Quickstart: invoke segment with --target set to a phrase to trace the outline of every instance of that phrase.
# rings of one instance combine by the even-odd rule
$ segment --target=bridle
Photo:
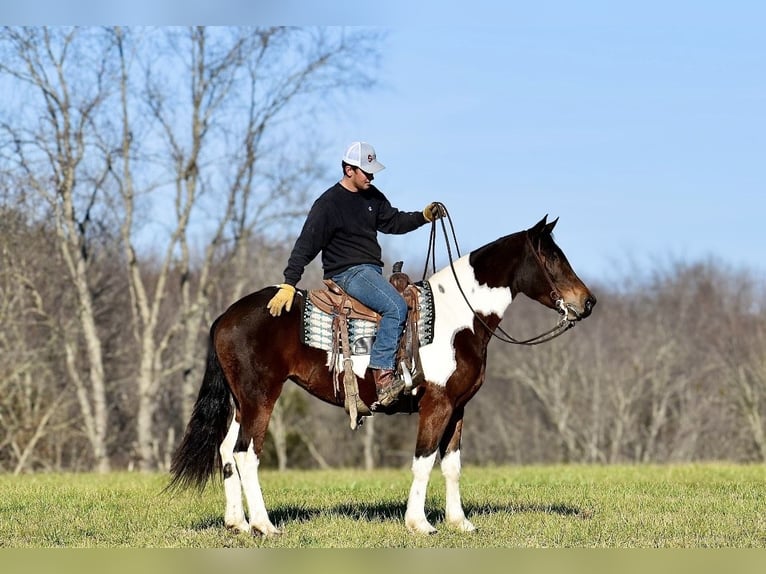
[[[490,335],[505,343],[532,346],[550,341],[575,326],[575,321],[568,319],[568,315],[570,311],[577,316],[576,312],[563,301],[537,249],[533,246],[528,234],[524,235],[543,275],[548,283],[551,290],[550,295],[556,309],[562,316],[556,325],[547,331],[529,339],[523,340],[518,340],[508,333],[498,325],[495,329],[491,328],[475,310],[465,293],[459,280],[455,268],[450,239],[445,220],[449,223],[452,238],[458,257],[461,257],[452,219],[444,204],[435,201],[435,206],[441,210],[442,218],[433,218],[423,276],[425,282],[430,260],[434,273],[436,269],[436,249],[437,221],[440,221],[446,247],[450,267],[457,286],[465,302],[473,314],[474,318],[488,331]],[[496,331],[500,332],[499,336]]]
[[[550,296],[556,310],[567,320],[566,318],[570,312],[575,315],[576,319],[580,319],[580,315],[571,306],[566,304],[563,298],[559,293],[547,269],[538,249],[533,246],[528,234],[526,234],[526,239],[531,251],[534,255],[541,271],[551,289]]]

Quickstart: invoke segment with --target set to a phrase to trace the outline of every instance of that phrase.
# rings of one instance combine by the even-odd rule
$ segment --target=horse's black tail
[[[211,332],[206,369],[201,387],[182,441],[172,458],[170,471],[172,475],[172,479],[167,488],[171,489],[193,486],[202,489],[220,464],[219,448],[226,434],[232,414],[232,397],[213,345],[213,325]]]

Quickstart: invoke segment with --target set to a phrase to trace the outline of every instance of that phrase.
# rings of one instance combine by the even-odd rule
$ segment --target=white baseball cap
[[[376,152],[371,144],[357,141],[352,143],[347,149],[342,160],[350,165],[360,168],[364,172],[374,174],[384,169],[384,165],[377,161],[376,156]]]

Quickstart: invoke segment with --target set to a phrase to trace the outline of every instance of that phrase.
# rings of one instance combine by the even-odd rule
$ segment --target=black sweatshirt
[[[394,208],[380,191],[372,185],[368,190],[357,192],[348,191],[339,182],[326,191],[314,202],[290,256],[284,273],[285,283],[295,286],[300,279],[306,266],[322,251],[322,262],[325,278],[329,278],[353,266],[361,264],[372,264],[382,267],[381,249],[377,239],[377,231],[389,234],[403,234],[418,228],[428,222],[421,212],[404,212]]]

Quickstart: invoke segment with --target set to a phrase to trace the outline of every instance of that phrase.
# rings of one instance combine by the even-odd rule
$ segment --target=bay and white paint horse
[[[434,298],[434,340],[419,349],[425,382],[417,387],[414,403],[420,417],[412,467],[413,478],[405,515],[405,526],[414,533],[435,533],[425,514],[426,487],[438,453],[446,483],[446,524],[463,531],[475,530],[462,508],[459,484],[461,470],[460,447],[465,406],[484,383],[488,343],[513,299],[519,292],[562,314],[562,321],[571,324],[590,315],[597,300],[573,270],[550,233],[558,220],[547,222],[547,215],[533,227],[498,239],[463,256],[428,279]],[[218,468],[222,469],[226,501],[224,517],[225,526],[240,531],[272,535],[281,533],[270,520],[260,486],[258,469],[270,416],[286,380],[291,380],[322,401],[344,407],[343,385],[333,380],[328,352],[301,343],[302,312],[299,296],[291,311],[273,318],[265,307],[278,288],[271,286],[241,298],[225,311],[212,325],[206,371],[186,433],[172,460],[170,486],[203,486]],[[366,369],[368,357],[354,358],[360,397],[369,406],[376,398],[372,376]],[[405,407],[411,411],[413,401],[397,401],[382,412],[393,414]],[[242,493],[249,509],[245,514]]]

